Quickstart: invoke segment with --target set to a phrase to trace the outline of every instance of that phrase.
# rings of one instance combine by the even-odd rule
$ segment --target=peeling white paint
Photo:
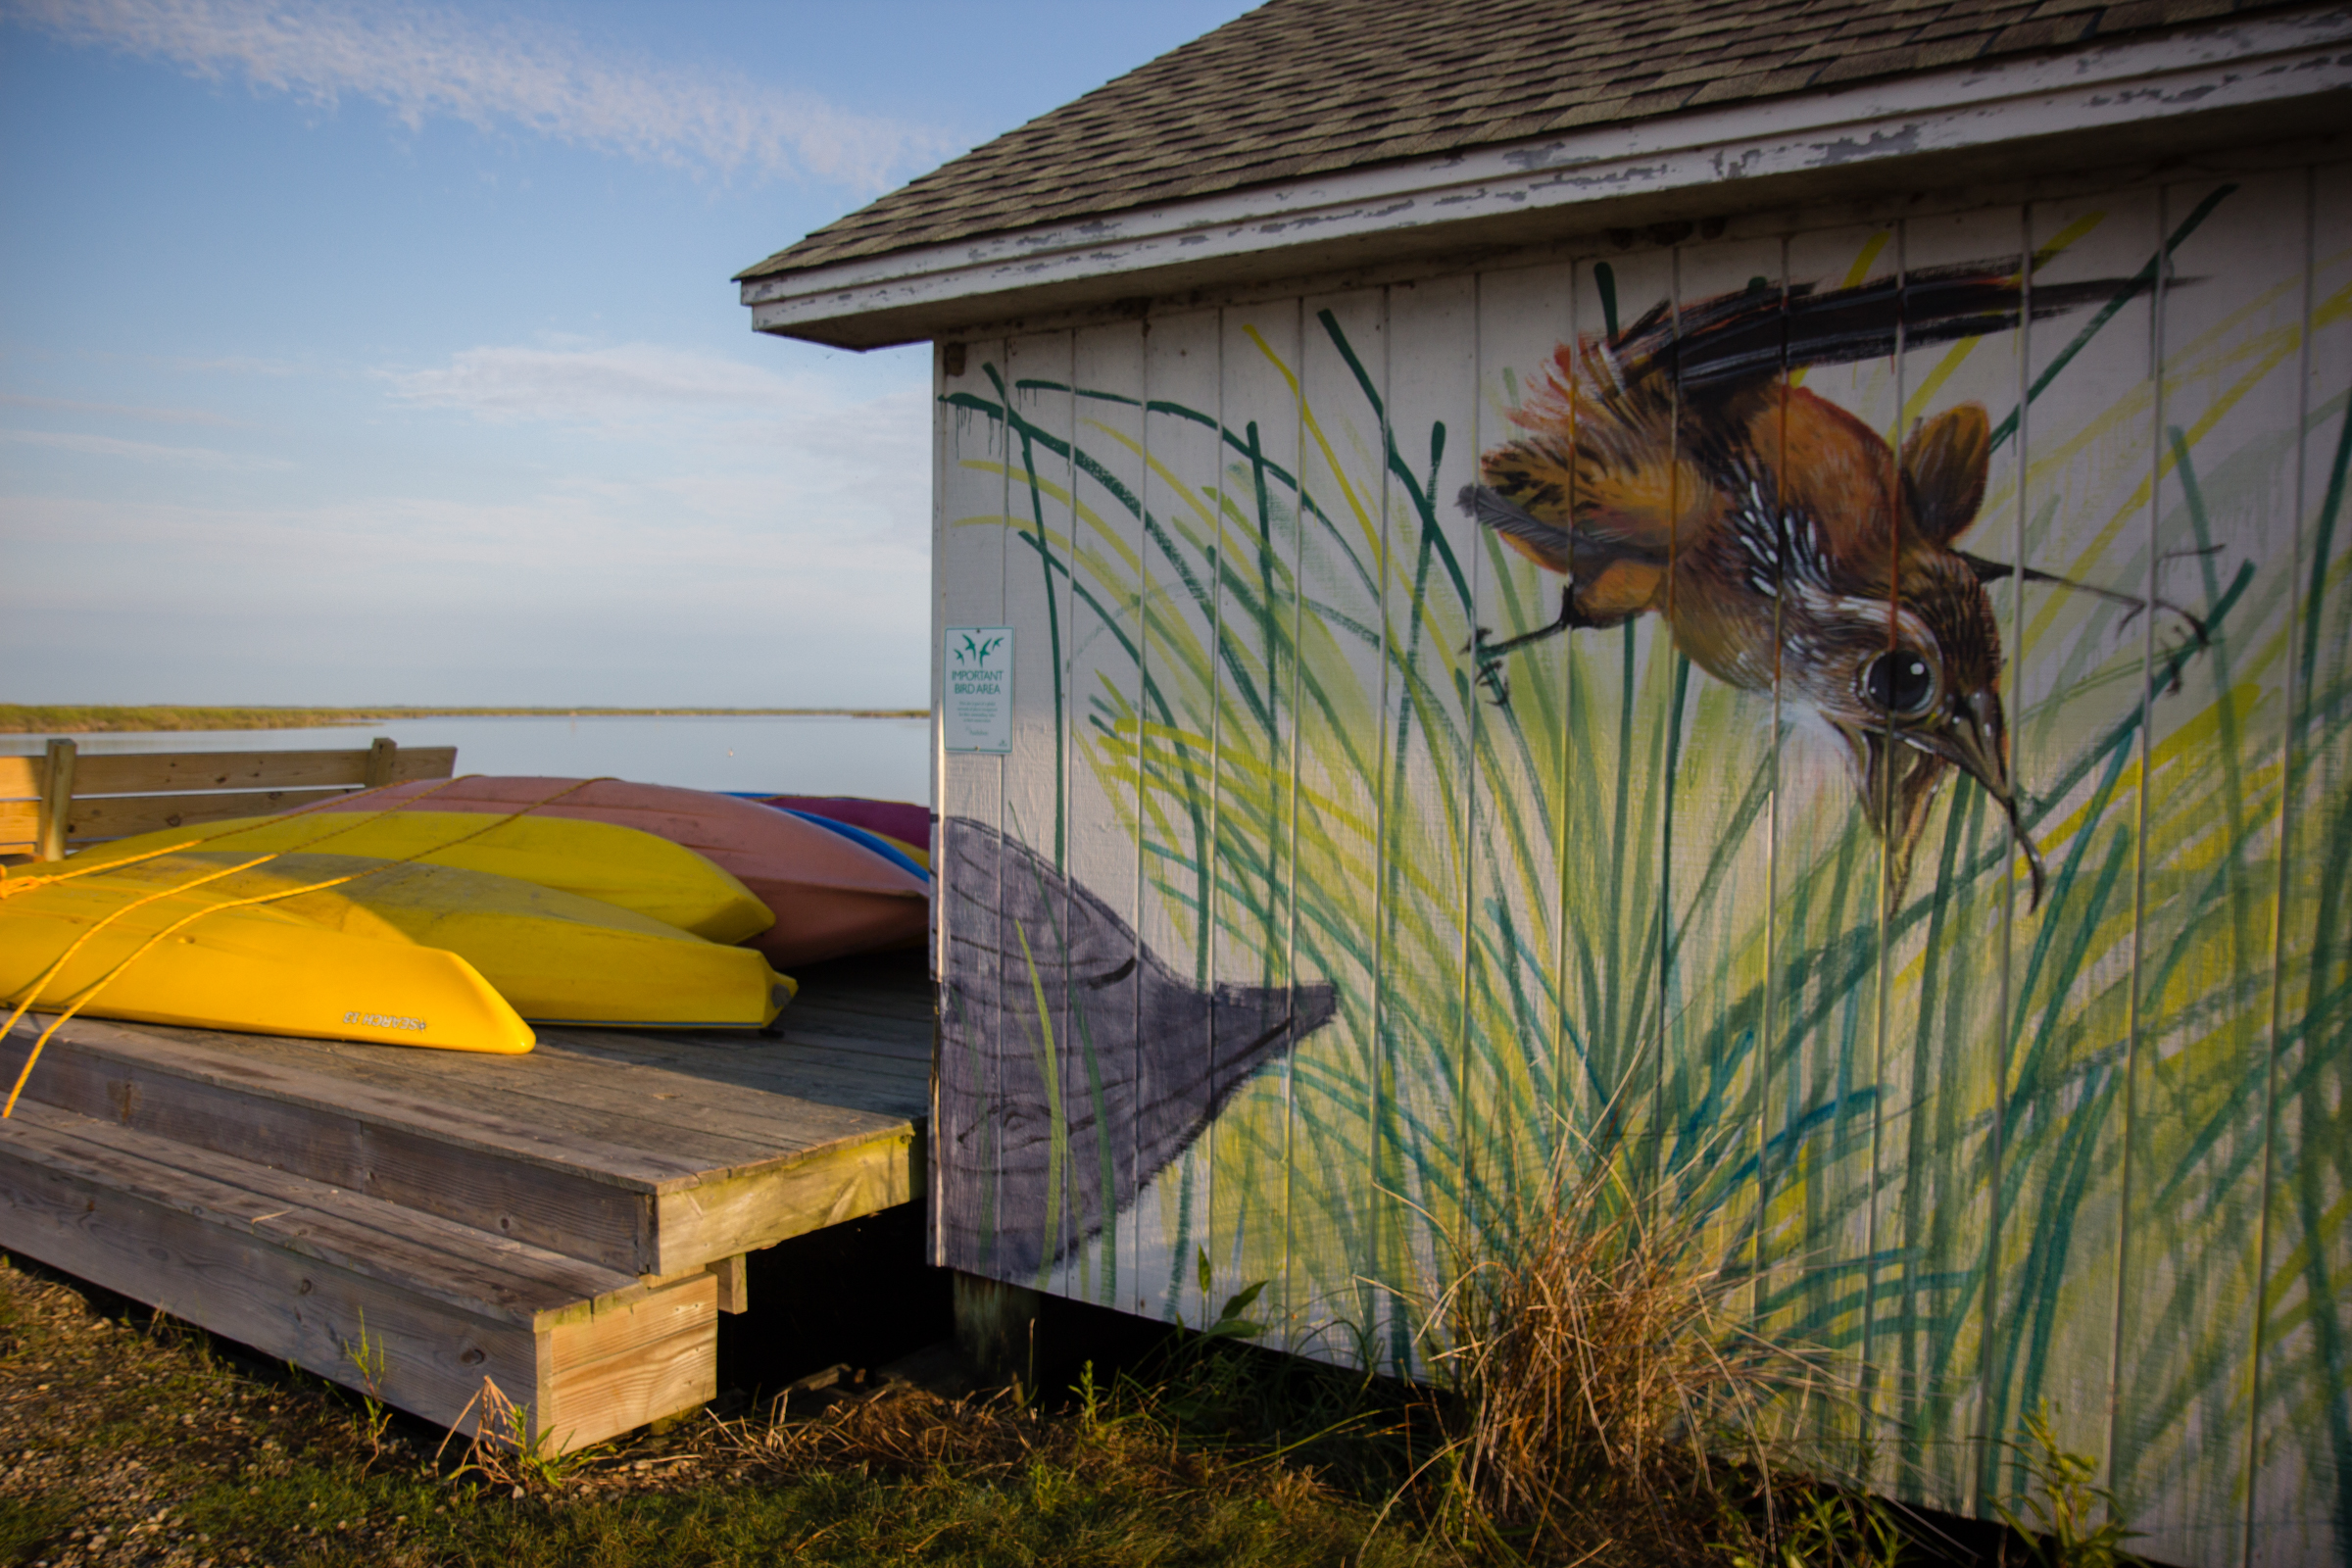
[[[2153,122],[2184,112],[2255,107],[2321,93],[2352,94],[2352,7],[2197,31],[1581,131],[888,254],[742,284],[757,328],[789,334],[881,311],[971,301],[974,319],[987,316],[989,295],[1041,284],[1146,271],[1174,262],[1256,255],[1310,240],[1363,237],[1484,217],[1568,207],[1596,198],[1666,194],[1763,176],[1854,168],[1924,154],[1995,148],[2006,142]]]

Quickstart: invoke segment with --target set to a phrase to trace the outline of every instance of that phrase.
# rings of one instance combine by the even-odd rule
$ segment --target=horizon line
[[[676,707],[390,705],[332,706],[268,705],[52,705],[0,703],[0,734],[152,732],[327,727],[360,722],[443,717],[568,716],[836,716],[908,718],[930,717],[931,709],[864,707]]]

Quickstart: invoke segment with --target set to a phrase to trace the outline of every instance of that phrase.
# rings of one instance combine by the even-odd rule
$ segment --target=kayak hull
[[[127,965],[80,1010],[87,1015],[161,1024],[503,1054],[526,1054],[536,1044],[530,1026],[473,967],[452,953],[407,943],[372,940],[288,921],[260,910],[232,909],[208,916],[168,937]],[[0,996],[12,1011],[51,963],[94,923],[90,910],[36,906],[33,894],[0,903]],[[157,904],[119,920],[90,941],[35,1003],[45,1010],[59,1011],[188,909]]]
[[[412,861],[505,877],[612,905],[713,942],[733,944],[765,930],[774,919],[764,904],[738,880],[700,855],[653,834],[602,821],[526,815],[497,822],[475,812],[405,809],[357,816],[280,815],[228,819],[96,844],[69,858],[67,867],[116,861],[183,845],[251,857],[267,853],[312,853]]]
[[[793,994],[756,951],[710,943],[642,915],[575,895],[460,868],[337,856],[286,853],[194,888],[196,878],[241,866],[250,858],[220,851],[169,855],[61,882],[0,903],[0,923],[43,913],[86,927],[146,894],[189,888],[132,910],[104,931],[87,954],[114,953],[116,928],[152,929],[209,904],[273,895],[270,903],[203,917],[191,930],[241,917],[303,927],[382,948],[441,951],[461,957],[525,1021],[636,1027],[759,1028],[770,1022]],[[70,984],[85,983],[86,953],[44,996],[71,996]],[[0,934],[0,950],[41,956],[24,927],[14,939]],[[152,953],[137,959],[117,987],[149,968]],[[206,1006],[223,1007],[218,988],[209,988]],[[48,956],[64,949],[52,932]]]
[[[633,827],[697,852],[735,877],[774,914],[774,924],[745,944],[784,968],[858,953],[920,945],[928,929],[930,888],[927,878],[833,832],[757,802],[681,788],[612,780],[577,781],[552,777],[475,776],[440,786],[422,782],[368,792],[314,808],[318,812],[378,810],[411,800],[433,811],[511,812],[530,806],[530,815],[566,817]]]

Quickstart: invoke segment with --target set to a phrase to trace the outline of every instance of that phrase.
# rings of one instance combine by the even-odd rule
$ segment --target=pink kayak
[[[410,801],[434,811],[514,812],[581,818],[636,828],[698,852],[732,874],[776,913],[775,926],[747,942],[781,967],[920,943],[927,929],[930,886],[918,873],[821,826],[753,801],[696,790],[616,780],[475,775],[445,783],[422,781],[364,792],[311,809],[356,811],[382,809]]]

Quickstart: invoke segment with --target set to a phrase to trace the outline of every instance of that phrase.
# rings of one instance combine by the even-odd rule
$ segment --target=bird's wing
[[[1457,497],[1462,511],[1481,524],[1495,531],[1509,546],[1545,568],[1564,575],[1570,573],[1573,539],[1569,529],[1539,519],[1494,485],[1465,485]]]
[[[1635,561],[1663,565],[1669,557],[1678,496],[1685,506],[1697,493],[1698,476],[1684,464],[1678,482],[1676,455],[1659,433],[1588,413],[1574,424],[1574,446],[1545,435],[1509,442],[1487,453],[1481,463],[1483,484],[1467,487],[1460,496],[1463,509],[1524,554],[1552,570],[1567,573],[1572,553],[1578,560],[1580,577],[1610,563]]]

